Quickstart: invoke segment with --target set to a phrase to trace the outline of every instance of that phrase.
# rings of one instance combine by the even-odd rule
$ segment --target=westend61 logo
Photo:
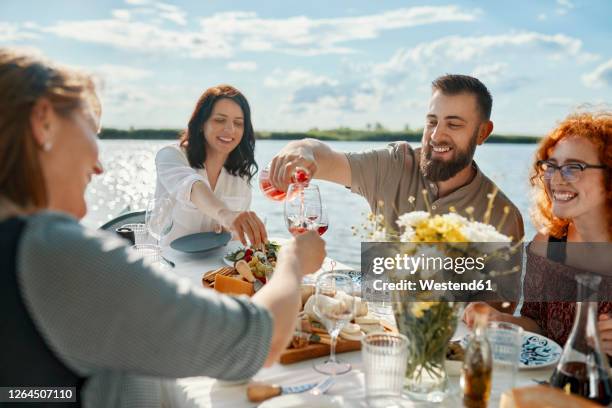
[[[443,298],[464,301],[499,299],[511,301],[516,301],[520,298],[522,254],[522,245],[514,248],[508,243],[441,242],[427,243],[370,242],[362,244],[362,296],[369,301],[384,301],[403,298],[425,300]]]
[[[419,270],[438,271],[452,271],[458,274],[462,274],[468,271],[476,271],[481,272],[485,269],[486,255],[478,257],[466,257],[428,256],[421,254],[418,256],[410,256],[406,254],[396,254],[395,257],[375,257],[372,261],[372,272],[378,275],[391,270],[403,270],[413,275]]]

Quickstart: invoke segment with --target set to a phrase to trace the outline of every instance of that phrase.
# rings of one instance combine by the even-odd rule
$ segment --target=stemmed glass
[[[319,235],[323,235],[328,229],[329,225],[328,215],[325,207],[323,205],[321,208],[321,214],[318,220],[316,228]]]
[[[315,185],[291,184],[288,189],[284,206],[284,214],[287,227],[290,233],[294,235],[300,234],[310,230],[316,229],[319,220],[321,216],[321,198],[319,188]]]
[[[316,281],[314,311],[330,335],[331,339],[331,349],[329,358],[322,363],[314,365],[314,369],[322,374],[335,375],[343,374],[351,370],[351,365],[348,363],[343,363],[337,360],[335,351],[337,338],[341,330],[354,317],[354,286],[353,281],[348,274],[340,272],[327,272],[320,275]]]
[[[172,201],[166,197],[150,199],[147,204],[145,218],[145,222],[147,230],[151,236],[155,239],[158,247],[161,250],[160,244],[163,239],[170,231],[173,225],[172,213],[173,207]],[[169,266],[173,266],[169,262],[162,257],[163,262]]]

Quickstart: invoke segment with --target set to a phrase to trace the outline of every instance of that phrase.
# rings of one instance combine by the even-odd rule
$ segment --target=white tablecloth
[[[200,408],[207,407],[224,408],[254,407],[258,404],[249,402],[246,397],[246,384],[236,385],[228,385],[213,379],[205,377],[194,377],[165,382],[163,386],[169,407],[181,407]],[[364,381],[360,352],[351,352],[338,355],[341,360],[351,362],[354,368],[348,373],[337,377],[336,382],[327,394],[347,407],[366,407]],[[312,369],[313,362],[323,361],[324,357],[314,360],[309,360],[289,365],[283,365],[277,364],[269,368],[264,368],[255,376],[254,380],[283,385],[297,385],[321,380],[325,377]],[[450,377],[450,396],[441,404],[414,403],[406,406],[423,407],[430,406],[455,408],[462,406],[459,385],[459,377]],[[535,385],[533,379],[542,380],[548,380],[553,371],[549,369],[521,370],[517,378],[516,386]],[[493,393],[489,405],[496,408],[499,404],[499,393]]]
[[[202,408],[206,407],[223,408],[255,407],[257,404],[249,402],[246,397],[246,384],[231,385],[206,377],[194,377],[175,380],[164,381],[162,387],[166,407],[180,408]],[[346,407],[366,407],[365,397],[364,378],[361,363],[360,352],[340,353],[339,358],[352,364],[354,369],[346,374],[337,377],[336,384],[326,393]],[[164,256],[177,264],[173,270],[176,274],[190,280],[193,285],[200,286],[202,275],[206,272],[217,268],[222,265],[222,257],[228,252],[227,247],[199,254],[185,254],[165,247]],[[276,365],[260,370],[253,380],[282,385],[296,385],[320,380],[325,377],[312,369],[313,362],[323,362],[324,358],[309,360],[289,365]],[[552,372],[552,368],[531,370],[520,370],[515,386],[534,385],[534,380],[548,380]],[[416,407],[427,406],[457,407],[462,406],[459,389],[459,377],[450,377],[451,391],[449,398],[442,404],[417,404],[407,405]],[[499,406],[499,393],[492,393],[489,407]],[[332,259],[326,258],[322,270],[331,270]],[[462,336],[467,330],[461,323],[456,336]],[[334,269],[351,269],[340,263],[334,263]]]

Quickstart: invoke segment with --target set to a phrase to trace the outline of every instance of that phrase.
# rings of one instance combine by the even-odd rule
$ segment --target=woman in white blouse
[[[251,180],[259,168],[254,159],[255,140],[249,104],[241,92],[229,85],[219,85],[206,90],[197,103],[186,130],[182,134],[179,144],[163,147],[156,156],[157,179],[155,197],[169,196],[174,202],[173,217],[173,227],[166,239],[168,243],[179,237],[197,232],[218,231],[222,228],[229,230],[245,245],[247,236],[252,245],[259,246],[267,240],[266,229],[259,217],[249,210],[251,199]]]

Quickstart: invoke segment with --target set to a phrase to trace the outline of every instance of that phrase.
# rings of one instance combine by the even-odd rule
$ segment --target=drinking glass
[[[401,394],[404,382],[408,355],[408,345],[409,341],[407,337],[398,333],[370,333],[361,340],[362,346],[362,358],[364,367],[366,399],[369,407],[382,407],[386,408],[400,406]]]
[[[291,234],[296,235],[303,233],[309,230],[315,230],[321,217],[321,201],[320,192],[317,185],[290,184],[284,206],[284,214],[287,227]]]
[[[161,241],[168,233],[169,233],[173,225],[172,212],[173,208],[172,201],[166,197],[150,199],[146,207],[145,223],[149,233],[156,241],[159,246]]]
[[[493,360],[492,381],[491,394],[499,397],[505,390],[513,388],[515,385],[522,344],[523,330],[520,326],[506,322],[490,322],[487,328],[487,336],[491,349]]]
[[[315,290],[315,297],[314,312],[318,316],[319,320],[325,327],[331,338],[331,346],[330,355],[326,361],[314,365],[314,369],[321,373],[329,375],[336,375],[345,373],[351,370],[351,365],[348,363],[343,363],[337,360],[335,350],[338,335],[344,326],[353,318],[354,314],[355,299],[352,295],[354,291],[353,281],[348,274],[340,272],[327,272],[322,274],[317,278]]]
[[[147,229],[145,223],[131,223],[129,224],[125,224],[120,227],[123,228],[130,229],[134,234],[134,244],[139,245],[137,244],[142,244],[146,243],[147,235]]]
[[[319,235],[323,235],[328,229],[329,225],[328,214],[324,205],[321,208],[321,215],[317,223],[317,231]]]

